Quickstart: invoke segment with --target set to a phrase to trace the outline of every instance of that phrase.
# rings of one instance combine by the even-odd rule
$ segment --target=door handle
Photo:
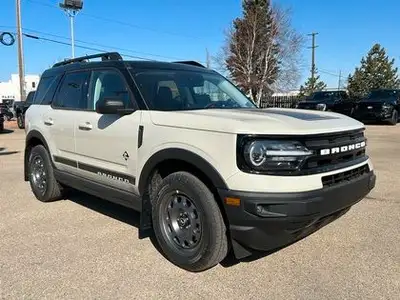
[[[88,131],[93,129],[91,128],[93,128],[91,123],[90,122],[87,122],[79,124],[78,128],[81,130],[83,130]]]
[[[48,118],[48,119],[44,121],[44,124],[48,126],[52,126],[54,123],[54,121],[50,118]]]

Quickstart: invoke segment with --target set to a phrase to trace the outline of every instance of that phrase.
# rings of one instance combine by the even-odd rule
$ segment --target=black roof
[[[199,63],[194,61],[184,61],[170,62],[156,61],[134,60],[122,60],[122,58],[117,52],[110,52],[108,53],[102,53],[94,55],[80,57],[73,59],[57,63],[51,68],[46,70],[42,75],[45,76],[57,74],[61,72],[96,68],[101,67],[114,67],[143,70],[144,69],[165,69],[210,72],[215,72],[209,69],[208,69]],[[101,58],[103,61],[88,61],[94,58]]]

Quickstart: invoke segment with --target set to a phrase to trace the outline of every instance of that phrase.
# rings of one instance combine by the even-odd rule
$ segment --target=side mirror
[[[125,108],[124,102],[120,100],[116,99],[104,98],[106,99],[101,100],[96,103],[96,112],[100,114],[114,114],[125,115],[134,112],[134,109],[129,108]]]

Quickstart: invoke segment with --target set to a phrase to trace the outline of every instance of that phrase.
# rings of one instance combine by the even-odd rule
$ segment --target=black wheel
[[[399,119],[398,112],[396,109],[393,109],[392,115],[390,121],[389,120],[390,125],[396,125],[398,122],[398,117]]]
[[[41,145],[33,147],[29,156],[28,167],[30,184],[32,191],[37,199],[43,202],[48,202],[58,200],[62,198],[62,188],[55,178],[49,154],[45,147]]]
[[[176,172],[164,178],[158,187],[155,199],[153,199],[152,218],[155,235],[160,247],[167,259],[176,265],[189,271],[196,272],[203,271],[216,265],[226,257],[228,250],[228,243],[225,224],[219,208],[213,194],[201,180],[187,172]]]
[[[24,121],[24,116],[21,114],[20,113],[17,117],[17,122],[18,126],[20,129],[24,129],[25,126]]]

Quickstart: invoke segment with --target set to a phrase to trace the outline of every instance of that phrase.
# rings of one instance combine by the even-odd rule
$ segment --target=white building
[[[20,99],[19,82],[19,78],[18,74],[12,74],[10,80],[5,82],[0,82],[0,103],[2,103],[4,99],[5,100],[10,100],[19,101]],[[26,75],[25,78],[25,89],[27,95],[30,91],[35,91],[39,82],[40,76],[38,75]]]

